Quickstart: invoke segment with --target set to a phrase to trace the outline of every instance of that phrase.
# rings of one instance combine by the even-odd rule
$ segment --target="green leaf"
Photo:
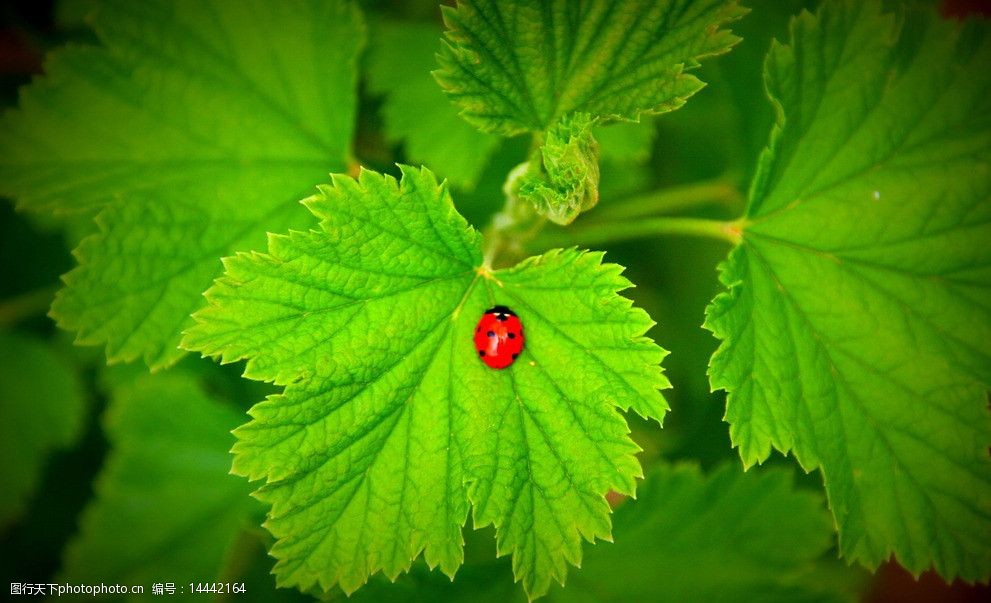
[[[553,593],[553,601],[655,601],[770,602],[855,600],[858,579],[854,573],[826,582],[822,580],[817,562],[832,547],[833,529],[821,495],[795,490],[790,471],[772,470],[744,473],[737,468],[724,467],[705,477],[697,468],[659,466],[648,474],[635,501],[626,501],[615,513],[616,544],[604,543],[591,548],[568,588]]]
[[[331,171],[345,169],[355,116],[355,61],[364,37],[360,15],[350,3],[313,1],[244,4],[218,0],[133,2],[114,0],[103,2],[93,20],[101,47],[71,46],[49,55],[43,77],[21,91],[20,106],[0,119],[0,193],[16,198],[21,209],[65,213],[102,211],[99,230],[76,251],[80,266],[71,273],[52,310],[61,325],[77,331],[80,343],[105,343],[111,363],[144,357],[152,369],[168,365],[179,359],[178,337],[201,293],[222,270],[218,258],[254,241],[248,235],[306,220],[297,203]]]
[[[472,188],[500,140],[498,136],[482,133],[457,116],[457,110],[438,87],[430,72],[436,65],[435,53],[439,50],[442,33],[441,28],[430,23],[381,21],[371,27],[369,49],[366,60],[369,88],[373,93],[385,95],[382,111],[383,129],[388,141],[405,143],[405,156],[412,161],[425,165],[457,186]]]
[[[85,399],[79,377],[73,367],[47,344],[37,339],[10,333],[0,333],[0,406],[3,418],[0,424],[0,479],[0,530],[18,518],[36,487],[47,456],[52,451],[70,446],[78,437],[82,428],[85,409]]]
[[[599,146],[592,134],[592,130],[595,120],[587,114],[580,113],[562,119],[549,130],[537,156],[538,160],[519,181],[518,197],[532,203],[538,212],[557,224],[565,225],[570,223],[582,212],[592,208],[597,204],[599,195]]]
[[[96,485],[96,497],[82,514],[80,532],[69,544],[60,581],[75,583],[142,584],[149,590],[152,583],[212,582],[223,578],[226,562],[248,523],[261,509],[248,495],[251,489],[244,480],[229,475],[231,435],[229,431],[241,421],[240,413],[210,397],[191,376],[175,371],[164,375],[142,375],[130,383],[116,385],[103,423],[112,449]]]
[[[600,543],[587,551],[580,570],[574,573],[565,589],[552,588],[547,600],[557,602],[649,601],[654,603],[693,601],[730,602],[824,602],[855,601],[865,583],[865,573],[829,560],[833,536],[832,523],[821,495],[794,488],[790,472],[778,469],[746,472],[726,467],[704,476],[696,467],[684,466],[658,466],[649,472],[635,500],[626,500],[615,511],[615,543]],[[526,599],[506,588],[510,583],[509,567],[489,563],[465,567],[453,583],[422,567],[392,585],[380,580],[353,596],[358,603],[366,601],[403,603],[428,599],[440,603],[492,601],[505,603]]]
[[[689,71],[697,67],[701,59],[725,53],[740,40],[722,27],[747,13],[732,0],[615,0],[577,4],[568,0],[539,1],[535,0],[472,0],[459,3],[457,8],[443,7],[447,40],[438,57],[441,67],[434,75],[450,97],[460,105],[462,117],[483,131],[509,135],[527,131],[543,131],[566,115],[579,111],[606,118],[638,121],[641,114],[662,113],[676,109],[705,85]]]
[[[84,239],[74,253],[80,264],[63,277],[66,287],[57,294],[51,313],[60,327],[76,331],[76,344],[106,344],[106,355],[111,362],[128,361],[141,357],[153,368],[171,365],[185,353],[177,347],[181,331],[192,323],[189,315],[203,304],[202,293],[220,270],[219,257],[230,250],[264,244],[264,229],[301,225],[297,201],[284,198],[286,182],[279,180],[255,185],[235,184],[215,196],[213,206],[201,207],[183,199],[183,191],[190,191],[186,199],[195,198],[196,186],[174,186],[165,192],[142,195],[142,203],[109,206],[96,217],[99,232]],[[238,191],[252,189],[251,197],[265,204],[270,198],[284,201],[265,216],[245,215],[241,208],[247,197]]]
[[[581,540],[610,537],[609,509],[603,496],[611,489],[632,494],[640,470],[621,409],[660,419],[668,407],[657,389],[669,386],[658,365],[665,352],[643,335],[653,322],[616,293],[630,286],[617,265],[601,264],[601,254],[559,249],[501,271],[482,265],[479,235],[455,212],[449,192],[429,171],[402,167],[402,182],[364,170],[358,180],[338,176],[305,204],[321,220],[320,229],[270,236],[268,253],[241,254],[225,260],[226,273],[206,294],[210,304],[194,316],[198,324],[188,331],[183,346],[231,362],[247,358],[245,377],[286,385],[284,392],[252,408],[253,421],[237,429],[235,472],[267,482],[255,495],[273,505],[266,526],[279,540],[272,548],[279,585],[327,589],[336,584],[351,593],[379,570],[394,579],[422,552],[427,563],[452,576],[463,559],[461,531],[472,503],[474,526],[496,525],[499,554],[513,553],[516,575],[532,597],[545,593],[551,579],[564,580],[567,562],[580,563]],[[524,324],[527,345],[513,366],[498,372],[481,363],[471,340],[483,310],[497,304],[513,307]]]
[[[828,2],[817,16],[804,13],[793,20],[790,45],[774,44],[766,62],[766,84],[778,112],[777,123],[753,183],[740,244],[722,267],[722,280],[728,288],[708,309],[707,327],[724,341],[710,363],[711,386],[729,391],[726,420],[746,466],[765,459],[773,448],[794,454],[805,470],[820,469],[839,530],[842,555],[872,568],[893,554],[914,574],[932,565],[944,578],[988,579],[991,567],[991,465],[988,454],[991,432],[986,396],[991,379],[991,159],[991,40],[986,22],[964,26],[908,11],[903,19],[881,12],[877,2]]]

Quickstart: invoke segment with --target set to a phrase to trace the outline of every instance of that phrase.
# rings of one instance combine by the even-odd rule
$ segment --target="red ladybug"
[[[477,324],[474,335],[474,342],[476,350],[481,360],[489,367],[495,369],[502,369],[512,365],[522,351],[525,341],[522,324],[515,312],[505,306],[498,305],[486,310]]]

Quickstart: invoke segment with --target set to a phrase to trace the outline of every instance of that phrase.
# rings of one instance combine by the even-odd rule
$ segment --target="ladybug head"
[[[485,313],[490,314],[494,314],[498,315],[501,314],[505,314],[511,316],[516,316],[516,313],[506,306],[501,305],[497,305],[485,311]]]

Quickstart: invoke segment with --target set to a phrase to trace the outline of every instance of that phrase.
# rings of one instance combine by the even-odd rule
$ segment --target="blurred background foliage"
[[[7,201],[0,203],[0,404],[0,484],[0,582],[46,583],[67,578],[91,582],[198,579],[246,582],[249,591],[237,600],[313,600],[292,590],[275,590],[266,549],[270,538],[259,526],[264,510],[247,496],[250,486],[226,474],[229,433],[243,412],[272,389],[239,378],[240,366],[223,367],[190,356],[164,375],[148,376],[143,365],[105,367],[101,349],[76,347],[45,315],[61,275],[74,265],[69,250],[93,228],[89,215],[65,219],[16,213]],[[794,0],[747,1],[753,12],[732,28],[744,39],[730,54],[705,63],[698,76],[710,84],[679,110],[633,127],[619,126],[599,134],[603,149],[601,208],[650,192],[702,181],[714,184],[713,201],[691,209],[699,217],[734,218],[742,212],[746,185],[773,118],[761,78],[762,61],[772,38],[784,39],[790,15],[817,3]],[[362,2],[370,30],[363,66],[355,155],[367,167],[397,175],[396,162],[424,164],[450,180],[459,210],[479,228],[501,207],[504,177],[526,154],[526,141],[480,134],[450,113],[434,110],[447,102],[429,75],[442,28],[435,2]],[[694,471],[676,463],[693,463],[720,479],[742,471],[723,422],[724,394],[710,394],[705,369],[717,342],[700,327],[705,306],[718,291],[715,267],[728,249],[709,239],[655,238],[607,245],[608,259],[628,267],[627,275],[638,287],[627,293],[659,323],[650,334],[671,352],[664,366],[675,388],[666,393],[673,409],[662,430],[630,416],[645,473],[666,472],[657,479],[667,483]],[[18,88],[43,71],[43,54],[62,43],[94,41],[84,22],[93,0],[0,2],[0,103],[15,105]],[[419,563],[394,585],[379,576],[353,596],[355,601],[472,600],[522,600],[522,590],[512,582],[508,559],[495,560],[493,532],[466,530],[466,562],[454,584]],[[947,585],[928,573],[918,583],[895,565],[884,566],[874,578],[837,560],[834,548],[828,547],[802,579],[825,600],[916,601],[989,600],[987,588]],[[228,492],[189,542],[158,542],[190,488]],[[620,501],[616,528],[649,558],[650,540],[635,536],[650,520],[635,503]],[[157,457],[162,473],[128,491],[114,485],[137,453]],[[183,423],[169,421],[170,411],[195,415],[200,425],[215,426],[215,446],[182,448]],[[779,456],[752,471],[791,474],[823,507],[819,475],[804,475],[791,460]],[[603,595],[668,600],[671,593],[694,593],[716,576],[695,576],[696,585],[659,585],[655,594],[641,589]],[[85,534],[124,529],[136,543],[124,561]],[[115,425],[129,421],[147,437],[140,446],[115,432]],[[593,578],[571,571],[572,593],[594,592]],[[25,452],[17,437],[32,429],[45,431],[44,437],[27,438],[42,448]],[[632,580],[661,580],[656,569],[645,565],[630,571]],[[236,523],[235,538],[225,542],[213,518]],[[426,128],[414,128],[411,117],[429,116]],[[41,408],[31,416],[21,416],[19,408]],[[957,1],[946,10],[969,10]],[[779,600],[792,600],[795,593],[781,592]],[[183,558],[203,564],[185,568]],[[341,593],[324,593],[321,598],[341,598]]]

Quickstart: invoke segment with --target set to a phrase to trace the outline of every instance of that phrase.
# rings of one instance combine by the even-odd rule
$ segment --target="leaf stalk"
[[[0,301],[0,327],[6,327],[17,323],[27,318],[47,312],[59,287],[53,285],[31,291]]]
[[[718,205],[734,208],[739,207],[743,201],[743,196],[737,187],[726,176],[716,179],[665,188],[641,195],[632,196],[614,203],[601,205],[596,214],[597,219],[615,220],[673,213],[699,207]]]
[[[727,242],[733,245],[740,243],[745,225],[743,220],[728,221],[685,217],[656,217],[625,220],[601,220],[591,221],[566,229],[546,230],[534,240],[534,245],[543,248],[577,245],[598,245],[661,235],[690,236],[714,239]]]

